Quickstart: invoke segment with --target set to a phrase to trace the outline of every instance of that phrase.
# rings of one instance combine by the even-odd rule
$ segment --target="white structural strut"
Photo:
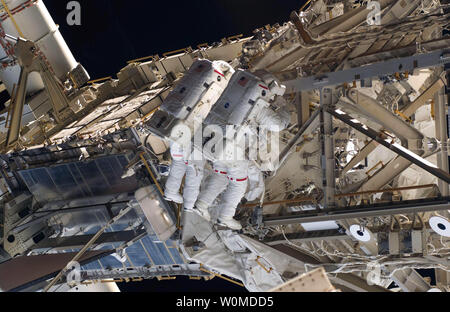
[[[416,112],[418,108],[422,106],[431,98],[435,95],[437,91],[443,88],[444,82],[442,78],[438,78],[433,84],[414,101],[408,105],[402,112],[404,116],[408,118],[412,116]],[[340,174],[342,176],[346,173],[353,168],[377,148],[378,144],[376,141],[372,140],[347,164]]]
[[[4,12],[0,19],[0,24],[6,34],[15,37],[22,37],[34,42],[45,56],[57,77],[62,80],[65,80],[66,74],[76,67],[77,63],[74,57],[59,31],[58,27],[53,20],[44,3],[40,0],[3,0],[0,4],[5,3]],[[13,87],[17,82],[20,74],[20,65],[15,65],[0,71],[0,79],[5,85],[9,93],[11,94]],[[44,85],[38,74],[33,73],[29,78],[27,90],[27,94],[34,93],[43,89]],[[4,61],[8,57],[8,53],[0,46],[0,60]]]
[[[398,118],[375,100],[353,89],[348,96],[353,102],[353,107],[364,114],[376,119],[378,123],[382,124],[384,128],[388,129],[397,135],[408,148],[420,156],[424,155],[424,151],[420,149],[420,146],[424,137],[418,130]],[[399,156],[394,160],[387,164],[385,168],[380,171],[380,173],[376,174],[365,183],[361,187],[358,191],[362,191],[374,189],[379,189],[385,185],[395,177],[409,167],[412,163],[406,159]]]
[[[419,154],[420,146],[419,146],[424,137],[419,131],[409,124],[405,122],[388,110],[375,99],[355,90],[351,90],[348,95],[348,99],[352,101],[349,105],[357,111],[371,119],[375,120],[382,125],[384,129],[389,130],[402,140],[402,144],[406,146],[411,150]]]
[[[437,162],[439,167],[443,170],[447,172],[449,171],[448,150],[447,141],[448,143],[447,122],[447,115],[445,111],[446,106],[445,99],[445,89],[446,88],[442,87],[435,96],[434,104],[435,106],[435,123],[437,138],[441,145],[441,149],[437,156]],[[449,196],[449,185],[443,181],[439,179],[438,183],[440,191],[443,196]]]

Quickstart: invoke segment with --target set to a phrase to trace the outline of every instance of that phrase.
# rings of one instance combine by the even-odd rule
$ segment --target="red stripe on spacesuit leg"
[[[243,182],[248,180],[248,177],[243,179],[236,179],[229,177],[228,178],[230,181]]]

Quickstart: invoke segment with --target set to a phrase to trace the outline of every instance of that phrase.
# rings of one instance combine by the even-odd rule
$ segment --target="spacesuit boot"
[[[173,202],[179,204],[183,204],[183,197],[178,193],[179,194],[175,193],[165,192],[164,199],[169,202]]]
[[[209,212],[208,207],[205,206],[200,203],[201,204],[197,203],[196,204],[192,210],[194,212],[204,219],[209,222],[211,221],[211,216]]]
[[[236,220],[232,217],[222,217],[218,219],[217,223],[218,225],[226,227],[232,230],[234,230],[238,231],[242,229],[242,225]]]

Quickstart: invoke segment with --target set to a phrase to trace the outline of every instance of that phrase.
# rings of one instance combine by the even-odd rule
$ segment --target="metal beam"
[[[107,209],[108,206],[119,205],[124,206],[128,204],[129,200],[124,201],[110,202],[105,203],[92,205],[88,205],[81,207],[75,207],[55,210],[39,211],[36,212],[31,215],[20,221],[21,222],[9,231],[13,234],[21,232],[23,230],[35,224],[42,222],[51,218],[59,214],[68,214],[80,212],[85,212],[89,210]],[[22,223],[33,217],[37,217],[25,223]]]
[[[10,109],[10,114],[11,114],[8,133],[7,132],[6,145],[6,149],[18,142],[19,139],[22,120],[23,110],[25,104],[27,83],[29,74],[28,70],[22,67],[21,70],[17,87],[16,91],[13,95],[11,100]],[[9,113],[8,116],[9,119]]]
[[[392,280],[405,292],[427,292],[431,287],[416,270],[410,268],[406,268],[402,270],[397,270],[392,276]]]
[[[55,276],[70,260],[76,253],[59,253],[57,254],[50,254],[34,256],[27,256],[14,258],[1,264],[0,265],[0,287],[3,291],[16,292],[27,291],[31,288]],[[81,266],[83,266],[91,262],[109,255],[115,251],[113,250],[88,251],[79,261]]]
[[[407,105],[407,107],[402,110],[402,112],[405,116],[409,118],[410,117],[421,107],[426,104],[428,100],[432,99],[439,90],[443,89],[445,85],[444,79],[441,75],[433,84],[416,99],[411,103]]]
[[[352,118],[345,114],[340,114],[332,109],[328,109],[328,112],[338,119],[367,136],[373,139],[382,145],[391,150],[400,156],[404,158],[425,170],[433,175],[446,182],[450,184],[450,174],[438,168],[434,165],[416,154],[395,143],[391,143],[381,137],[380,133],[373,130],[362,124],[354,122]]]
[[[345,273],[343,274],[339,273],[334,276],[329,276],[331,282],[335,285],[343,285],[347,289],[358,292],[390,292],[389,290],[379,286],[375,285],[368,285],[366,280],[362,278],[352,274]],[[302,262],[311,264],[322,265],[319,261],[299,251],[288,246],[280,244],[281,245],[270,246],[273,248]]]
[[[352,158],[350,162],[341,170],[340,175],[343,176],[366,158],[369,154],[375,150],[378,145],[377,141],[372,140],[363,147],[354,158]]]
[[[304,124],[303,115],[303,110],[302,103],[303,101],[301,92],[300,92],[296,94],[294,99],[294,103],[296,107],[297,113],[297,123],[299,127]],[[309,111],[309,106],[308,109]]]
[[[383,204],[367,205],[343,208],[331,210],[325,210],[322,212],[316,212],[300,213],[278,216],[268,216],[264,217],[263,222],[265,226],[282,225],[303,223],[329,221],[334,221],[357,218],[381,216],[427,212],[446,210],[450,209],[450,197],[438,199],[432,201],[428,200],[410,201],[404,201],[398,204]]]
[[[280,165],[285,159],[285,158],[297,142],[304,134],[305,132],[314,121],[318,118],[320,114],[320,110],[316,110],[311,116],[301,127],[297,133],[291,140],[288,144],[280,154],[279,158],[280,160]]]
[[[415,100],[402,110],[403,115],[408,118],[412,116],[417,110],[419,108],[424,105],[431,98],[445,85],[442,77],[439,77],[432,85]],[[340,175],[343,176],[347,172],[353,168],[359,163],[365,159],[369,154],[375,150],[378,145],[376,141],[372,140],[347,164],[343,170],[341,170]],[[442,194],[446,197],[447,195]]]
[[[350,83],[354,81],[358,81],[380,76],[388,75],[392,75],[398,72],[407,72],[412,73],[418,69],[444,65],[450,63],[450,49],[442,49],[436,51],[388,60],[354,68],[308,77],[285,81],[283,83],[287,88],[287,93],[293,93],[297,92],[323,88],[323,87],[339,85],[345,83]]]
[[[81,235],[79,236],[63,237],[44,240],[43,242],[38,244],[35,249],[40,248],[53,248],[51,249],[62,248],[66,249],[69,248],[73,249],[77,248],[81,248],[87,244],[95,235]],[[139,231],[129,231],[113,232],[103,233],[93,246],[97,246],[105,243],[122,242],[127,242],[132,240],[146,231],[141,230]]]
[[[332,105],[333,91],[329,88],[323,88],[320,93],[320,104],[321,108],[320,121],[320,128],[321,158],[322,176],[324,195],[324,208],[336,207],[335,196],[335,160],[334,149],[333,126],[333,120],[332,115],[328,112],[328,108]]]
[[[358,276],[351,274],[345,274],[339,273],[334,276],[330,276],[330,281],[336,285],[341,285],[353,291],[358,292],[392,292],[387,289],[377,285],[368,285],[366,280]],[[339,286],[336,287],[339,288]]]
[[[122,270],[97,270],[81,271],[81,281],[102,281],[110,279],[123,279],[128,278],[133,279],[137,278],[150,279],[160,277],[190,276],[195,277],[209,277],[209,274],[201,270],[201,264],[182,264],[180,265],[165,265],[149,267],[128,268],[126,271]]]
[[[437,155],[437,163],[439,168],[446,172],[449,172],[448,145],[447,116],[445,97],[445,87],[441,87],[435,96],[434,102],[435,110],[435,116],[436,138],[440,143],[440,150]],[[438,183],[440,191],[443,196],[449,196],[449,186],[448,182],[445,182],[439,179]]]

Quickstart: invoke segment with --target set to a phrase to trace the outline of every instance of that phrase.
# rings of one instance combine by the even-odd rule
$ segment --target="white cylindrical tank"
[[[62,80],[65,80],[67,74],[77,66],[77,62],[60,33],[58,27],[54,22],[44,3],[40,0],[4,0],[17,25],[17,28],[8,13],[4,12],[1,16],[1,24],[6,34],[16,37],[20,37],[19,29],[24,38],[35,42],[46,57],[57,77]],[[11,93],[13,86],[18,80],[21,68],[17,65],[0,71],[0,78],[6,86],[8,91]],[[29,79],[27,93],[34,93],[44,88],[42,81],[38,75],[32,75]],[[4,58],[7,54],[0,45],[0,59]]]

